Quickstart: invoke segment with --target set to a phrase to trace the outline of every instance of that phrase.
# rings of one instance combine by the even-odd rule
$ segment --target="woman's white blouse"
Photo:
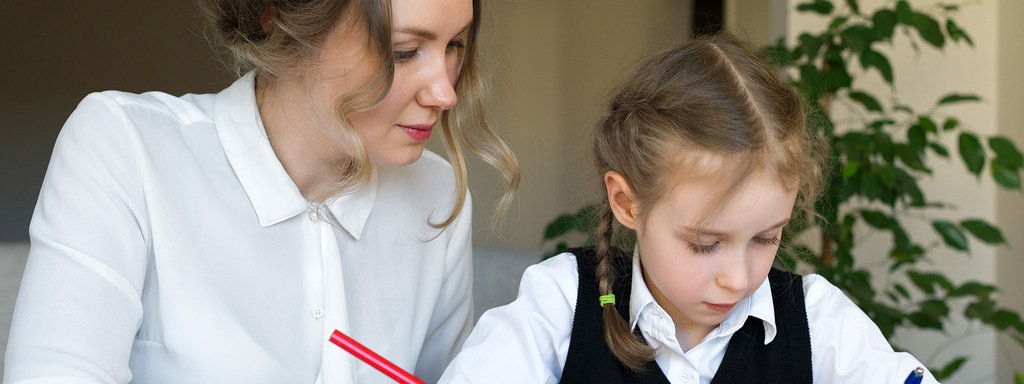
[[[411,166],[377,169],[371,184],[314,208],[302,196],[274,154],[260,121],[250,73],[219,94],[172,96],[162,93],[133,94],[110,91],[88,95],[67,121],[58,138],[30,227],[31,249],[14,314],[5,364],[4,383],[317,383],[388,382],[388,378],[328,341],[331,331],[338,329],[428,382],[436,380],[469,331],[472,322],[471,205],[468,198],[458,219],[444,231],[429,226],[451,214],[455,193],[453,172],[447,162],[429,151]]]
[[[505,306],[494,308],[484,313],[460,352],[441,378],[441,383],[553,383],[559,382],[568,351],[577,296],[578,274],[576,259],[572,254],[564,253],[528,268],[524,273],[516,300]],[[838,289],[819,275],[807,275],[803,279],[811,343],[813,382],[818,383],[902,383],[914,369],[923,365],[910,354],[894,352],[875,324]],[[730,315],[695,347],[687,351],[680,349],[672,319],[654,300],[642,277],[634,257],[630,302],[631,326],[640,330],[650,345],[657,350],[656,362],[672,384],[709,384],[724,356],[729,341],[751,315],[761,319],[765,327],[765,344],[776,337],[775,319],[770,285],[766,279],[753,295],[739,303]],[[936,383],[928,372],[922,383]],[[600,305],[595,302],[580,305]]]

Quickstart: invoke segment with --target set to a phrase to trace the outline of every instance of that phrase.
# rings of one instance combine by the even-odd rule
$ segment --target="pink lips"
[[[422,142],[428,140],[431,134],[433,128],[433,124],[424,124],[420,125],[399,125],[413,140]]]
[[[731,304],[717,304],[705,303],[708,308],[715,312],[724,313],[731,311],[735,307],[735,303]]]

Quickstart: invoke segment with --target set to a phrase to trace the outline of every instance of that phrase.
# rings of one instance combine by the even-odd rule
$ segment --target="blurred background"
[[[501,179],[479,160],[470,163],[470,188],[474,195],[475,244],[477,249],[507,251],[535,263],[546,246],[540,241],[544,226],[559,214],[572,211],[599,198],[589,156],[590,130],[599,117],[606,94],[642,56],[697,33],[725,27],[761,46],[781,37],[790,39],[819,22],[795,12],[795,0],[484,0],[482,63],[491,80],[490,119],[516,153],[523,167],[523,182],[512,209],[499,228],[489,227],[492,204],[501,193]],[[203,27],[190,0],[5,1],[0,17],[0,185],[0,292],[15,290],[21,267],[4,249],[25,250],[28,223],[57,132],[76,105],[89,92],[113,89],[135,92],[158,90],[172,94],[217,92],[234,81],[203,36]],[[1024,2],[1009,0],[966,0],[957,20],[974,37],[975,48],[951,47],[940,53],[901,48],[891,56],[902,100],[914,103],[913,94],[922,94],[921,109],[938,95],[955,90],[979,94],[984,101],[957,111],[974,132],[1006,135],[1024,144],[1024,45],[1019,42],[1024,33]],[[1010,247],[973,246],[971,256],[939,257],[935,267],[956,278],[995,282],[1003,293],[1001,303],[1024,311],[1024,255],[1024,198],[1018,192],[1005,192],[961,172],[937,173],[923,185],[938,199],[954,202],[959,211],[1000,225]],[[960,355],[973,356],[955,382],[1012,382],[1012,353],[990,332],[982,330],[955,341],[955,348],[910,333],[900,341],[923,360]],[[13,296],[0,300],[0,342],[5,338]],[[869,244],[857,252],[867,260],[884,256]],[[499,277],[517,283],[521,270]],[[886,0],[861,1],[863,10]],[[918,8],[938,1],[912,0]],[[434,141],[435,152],[444,153]]]

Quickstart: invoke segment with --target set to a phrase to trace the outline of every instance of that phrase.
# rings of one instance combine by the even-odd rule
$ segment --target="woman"
[[[131,94],[111,91],[88,95],[69,118],[58,139],[30,228],[32,246],[12,324],[4,382],[119,383],[227,383],[340,383],[374,381],[384,377],[328,342],[332,330],[339,329],[424,380],[435,381],[471,327],[471,218],[462,145],[491,161],[508,179],[508,190],[498,209],[505,208],[518,182],[518,167],[506,145],[484,124],[474,63],[481,10],[477,0],[311,1],[203,0],[201,6],[219,40],[233,53],[244,75],[221,93],[175,97],[162,93]],[[435,127],[442,128],[451,165],[423,147]]]

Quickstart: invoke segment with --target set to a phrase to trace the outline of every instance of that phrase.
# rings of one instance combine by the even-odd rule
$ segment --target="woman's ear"
[[[604,173],[604,181],[606,188],[608,202],[611,209],[618,222],[622,225],[633,230],[637,230],[637,218],[638,207],[633,190],[624,177],[619,173],[612,171]]]

